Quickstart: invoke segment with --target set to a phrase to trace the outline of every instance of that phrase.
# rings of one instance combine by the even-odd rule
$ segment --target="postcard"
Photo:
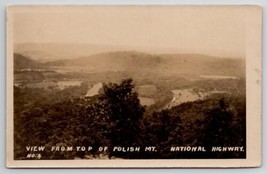
[[[20,5],[7,7],[7,42],[6,71],[7,75],[6,90],[7,145],[6,164],[8,168],[139,168],[238,167],[259,167],[261,163],[261,97],[262,35],[262,7],[254,5]]]

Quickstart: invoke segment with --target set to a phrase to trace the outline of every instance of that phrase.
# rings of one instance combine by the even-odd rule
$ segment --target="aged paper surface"
[[[194,5],[182,6],[177,5],[113,6],[43,6],[11,6],[7,8],[7,150],[7,168],[23,167],[27,168],[50,167],[78,168],[85,167],[214,167],[257,167],[261,165],[261,67],[262,7],[247,5],[223,6]]]

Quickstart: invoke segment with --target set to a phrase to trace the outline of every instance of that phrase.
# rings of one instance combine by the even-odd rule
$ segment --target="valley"
[[[232,93],[237,92],[244,88],[241,83],[244,78],[244,61],[237,59],[227,59],[213,58],[209,56],[197,55],[150,55],[146,53],[132,52],[113,52],[109,53],[103,53],[87,57],[49,62],[43,63],[18,54],[14,54],[14,85],[19,87],[36,88],[42,88],[46,90],[62,90],[72,87],[78,87],[82,84],[88,85],[88,91],[85,97],[90,97],[98,94],[101,88],[103,83],[112,82],[117,83],[123,79],[130,78],[134,78],[135,87],[142,105],[149,107],[154,105],[157,109],[170,108],[187,102],[191,102],[204,99],[214,94]],[[213,65],[218,65],[223,64],[230,66],[220,66],[224,69],[218,68],[214,69]],[[215,69],[217,73],[214,73]]]
[[[29,144],[43,143],[47,147],[60,144],[64,146],[82,145],[98,147],[102,145],[111,147],[119,143],[124,144],[126,140],[129,145],[148,146],[155,145],[159,150],[156,156],[147,152],[124,154],[117,152],[98,153],[94,151],[81,153],[77,152],[60,153],[48,151],[43,153],[43,159],[96,159],[100,158],[121,159],[154,159],[159,158],[163,159],[192,158],[220,158],[220,154],[179,153],[169,152],[170,147],[174,145],[183,145],[198,146],[200,142],[208,149],[214,140],[226,142],[233,137],[235,145],[245,146],[246,102],[245,60],[236,58],[221,58],[203,55],[189,54],[156,55],[133,51],[120,51],[118,52],[106,52],[88,56],[72,58],[50,58],[48,53],[45,58],[41,59],[37,56],[33,58],[24,54],[14,54],[14,131],[17,135],[14,139],[17,149],[15,153],[15,159],[24,159],[25,153],[24,143]],[[245,153],[230,153],[223,156],[223,158],[244,158]],[[223,129],[234,132],[221,135],[221,131],[210,136],[209,132],[219,131]],[[26,53],[38,56],[38,51]],[[37,130],[32,134],[26,133],[32,130]]]

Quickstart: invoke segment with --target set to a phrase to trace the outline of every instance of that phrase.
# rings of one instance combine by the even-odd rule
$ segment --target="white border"
[[[6,80],[5,75],[5,35],[5,6],[15,4],[89,4],[153,4],[257,4],[262,5],[265,9],[267,5],[267,2],[263,0],[234,0],[230,1],[224,0],[174,0],[170,1],[160,0],[152,0],[154,1],[146,0],[100,0],[96,1],[90,0],[8,0],[10,1],[4,0],[0,1],[1,11],[1,17],[0,19],[1,23],[0,32],[2,37],[0,37],[1,40],[0,45],[1,49],[0,70],[0,80],[3,82]],[[37,169],[27,170],[22,170],[18,169],[14,170],[6,169],[5,166],[5,155],[1,155],[0,158],[1,165],[0,170],[1,173],[46,173],[48,172],[53,173],[72,173],[70,172],[88,173],[88,170],[57,170],[53,169],[41,170]],[[243,169],[227,170],[209,169],[211,170],[203,169],[179,169],[180,172],[185,172],[192,173],[196,172],[201,174],[202,173],[224,173],[228,172],[235,173],[244,173],[248,172],[265,173],[267,172],[266,166],[264,164],[261,168],[257,169]],[[91,169],[90,172],[95,173],[93,172],[99,173],[101,170],[101,173],[115,173],[120,172],[135,173],[157,173],[155,174],[168,172],[173,173],[178,171],[178,170],[157,170],[153,169],[147,170],[128,170],[124,169],[116,170]],[[0,108],[0,112],[2,116],[0,119],[0,126],[5,129],[5,83],[2,83],[1,82],[0,89],[1,103]],[[263,106],[265,102],[266,98],[266,61],[263,61]],[[0,131],[1,142],[5,142],[5,131]],[[0,154],[5,154],[5,143],[1,143]],[[263,132],[265,132],[266,121],[267,121],[265,117],[263,117],[262,126]],[[266,42],[267,38],[264,33],[263,48],[267,47],[266,46]],[[266,142],[266,135],[263,135],[263,149]],[[267,49],[263,49],[263,60],[265,59],[266,51]],[[263,160],[266,156],[266,151],[263,150]],[[266,111],[266,107],[263,107],[263,115],[265,115]],[[266,23],[266,14],[264,14],[264,23]]]
[[[245,12],[246,26],[246,69],[247,111],[247,159],[193,159],[187,160],[183,159],[173,160],[166,159],[162,160],[87,160],[26,160],[13,160],[13,81],[13,13],[20,11],[29,11],[33,10],[44,11],[57,11],[58,8],[63,11],[67,10],[71,12],[72,8],[78,9],[79,7],[84,8],[84,6],[10,6],[7,11],[8,15],[7,32],[7,87],[7,133],[7,167],[65,167],[70,168],[89,167],[132,167],[130,168],[139,167],[145,168],[156,167],[257,167],[261,165],[261,16],[262,14],[261,7],[248,5],[250,6],[229,6],[229,8],[234,8],[241,9]],[[127,6],[114,7],[117,8],[123,8]],[[165,6],[162,8],[167,8],[171,6]],[[88,6],[89,10],[92,6]],[[225,8],[225,6],[220,6],[221,7]],[[104,6],[99,8],[105,8]]]

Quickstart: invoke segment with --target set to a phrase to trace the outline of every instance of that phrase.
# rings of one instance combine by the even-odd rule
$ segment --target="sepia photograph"
[[[9,6],[7,12],[7,53],[7,162],[9,167],[161,167],[251,167],[260,165],[261,71],[261,8],[257,6],[217,6],[191,5],[185,6],[171,5],[101,6]]]

